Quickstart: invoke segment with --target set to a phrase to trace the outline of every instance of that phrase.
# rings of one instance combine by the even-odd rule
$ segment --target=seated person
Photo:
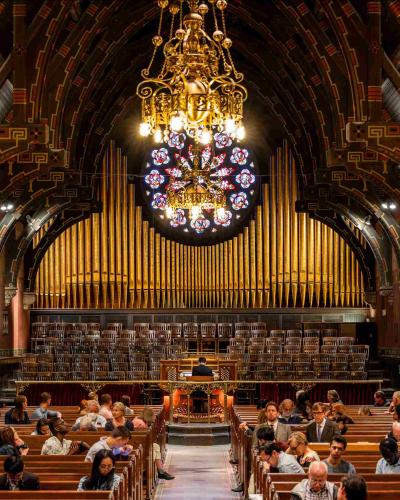
[[[298,390],[296,394],[295,408],[294,409],[293,414],[300,416],[302,418],[302,422],[305,423],[312,419],[312,407],[309,396],[307,392],[303,390]]]
[[[398,448],[398,444],[395,440],[388,438],[384,438],[380,443],[379,447],[382,458],[378,460],[375,473],[378,474],[400,474],[400,456]]]
[[[131,437],[130,431],[126,427],[122,426],[114,428],[110,435],[101,437],[100,440],[93,444],[88,451],[84,461],[89,462],[93,462],[95,454],[101,450],[106,450],[110,451],[118,458],[127,457],[133,450],[133,446],[128,444]]]
[[[339,487],[338,496],[338,500],[367,500],[368,494],[367,485],[365,480],[362,476],[355,474],[345,476],[341,479],[341,483]]]
[[[372,415],[371,411],[369,407],[364,405],[360,407],[357,413],[361,416],[372,416]]]
[[[330,442],[334,435],[339,434],[339,430],[337,425],[335,422],[331,421],[325,417],[325,406],[321,403],[315,403],[312,407],[312,413],[315,421],[310,422],[306,427],[306,434],[308,442]]]
[[[386,413],[393,414],[395,406],[400,404],[400,391],[395,391],[392,396],[392,401],[391,401],[387,411],[383,412]]]
[[[311,462],[320,460],[319,456],[315,451],[310,448],[308,442],[304,433],[296,431],[291,434],[288,441],[289,447],[286,451],[287,454],[294,455],[299,464],[303,467],[308,467]]]
[[[327,395],[328,404],[331,405],[338,403],[343,404],[337,391],[335,390],[328,390]]]
[[[205,357],[199,357],[197,366],[193,366],[192,371],[192,376],[206,376],[213,377],[212,369],[205,365],[207,361]],[[206,399],[206,394],[202,391],[197,390],[192,392],[191,396],[193,400],[194,413],[201,413],[203,409],[203,403],[202,399]]]
[[[400,404],[399,404],[394,407],[393,416],[393,421],[400,421]]]
[[[107,421],[103,416],[99,415],[99,411],[100,407],[98,402],[95,400],[89,400],[87,404],[87,414],[81,417],[78,417],[71,429],[74,431],[80,430],[80,424],[83,418],[88,417],[96,428],[102,427],[103,429],[105,426]]]
[[[15,455],[9,456],[4,460],[4,473],[0,477],[0,490],[19,490],[23,491],[30,490],[40,490],[40,483],[37,475],[24,471],[24,464],[23,460],[20,456]]]
[[[112,407],[112,412],[113,418],[110,420],[108,420],[105,426],[105,430],[110,431],[117,427],[121,426],[125,426],[128,430],[133,431],[134,427],[132,421],[126,418],[125,417],[125,405],[121,402],[116,402]]]
[[[15,407],[11,409],[5,413],[5,425],[23,424],[27,424],[31,423],[26,409],[28,405],[26,396],[21,395],[16,397],[15,402]]]
[[[313,499],[336,500],[337,498],[338,489],[334,483],[327,481],[328,471],[326,464],[323,462],[316,461],[311,463],[308,472],[308,479],[304,479],[291,490],[291,495],[290,500],[304,500]]]
[[[134,414],[134,410],[130,408],[131,403],[131,399],[130,396],[126,395],[123,395],[121,398],[121,402],[124,404],[125,408],[125,415],[132,415]]]
[[[392,425],[392,430],[390,431],[386,437],[395,440],[396,442],[400,442],[400,422],[396,421],[394,421]]]
[[[6,426],[0,430],[0,455],[27,455],[29,451],[28,447],[18,435],[18,434],[14,428],[10,426]]]
[[[379,390],[374,393],[374,407],[388,407],[390,403],[387,400],[384,392],[380,390]]]
[[[255,446],[257,442],[257,438],[256,433],[258,429],[264,427],[268,427],[273,428],[275,435],[275,439],[279,442],[286,443],[289,438],[291,433],[291,429],[289,425],[280,423],[278,420],[279,409],[277,404],[271,401],[266,404],[265,411],[260,412],[258,421],[258,425],[255,427],[253,435],[253,441],[252,445]],[[238,427],[245,430],[249,433],[253,433],[251,429],[247,424],[247,422],[243,422]]]
[[[112,411],[111,412],[112,406],[112,399],[110,395],[108,394],[103,394],[100,398],[100,404],[99,415],[103,416],[106,420],[109,420],[113,418]]]
[[[44,392],[40,394],[41,401],[38,408],[34,410],[31,416],[31,420],[47,419],[54,418],[61,418],[61,413],[49,409],[51,402],[51,396],[48,392]]]
[[[94,457],[90,476],[85,476],[81,478],[78,487],[78,491],[98,490],[103,491],[117,490],[122,477],[115,473],[115,458],[111,450],[102,449],[97,452]]]
[[[148,407],[144,407],[140,415],[133,420],[134,427],[140,429],[145,429],[149,427],[153,424],[155,419],[153,410]],[[163,479],[171,480],[175,478],[164,470],[161,457],[161,451],[160,447],[158,443],[154,442],[152,446],[153,457],[158,473],[158,478]]]
[[[51,434],[49,426],[49,420],[45,419],[41,419],[37,421],[35,432],[34,430],[31,434],[32,435],[45,435],[49,437],[51,436]]]
[[[261,446],[266,444],[275,440],[274,432],[272,428],[266,427],[262,427],[257,430],[256,434],[257,438],[257,442],[256,446]],[[234,465],[238,464],[239,463],[237,459],[233,458],[232,459],[228,461]],[[244,491],[242,490],[237,490],[240,491]],[[277,443],[280,444],[281,446],[281,443]]]
[[[335,419],[338,426],[339,431],[340,435],[345,435],[347,432],[348,431],[347,420],[346,416],[340,416]]]
[[[284,453],[281,447],[277,443],[273,442],[257,448],[260,458],[263,462],[264,469],[268,471],[272,470],[275,472],[297,474],[295,473],[303,474],[304,470],[297,461],[294,456]]]
[[[79,422],[79,431],[88,431],[92,432],[92,431],[96,432],[98,429],[93,422],[90,416],[88,415],[84,415]]]
[[[342,459],[342,457],[346,449],[347,445],[347,441],[345,437],[338,435],[333,437],[330,443],[329,455],[328,458],[324,459],[323,462],[326,463],[329,473],[334,473],[355,474],[356,472],[354,465]]]
[[[282,401],[279,407],[279,412],[280,414],[278,420],[281,423],[285,424],[294,425],[301,424],[303,419],[298,415],[294,414],[294,402],[290,399],[286,399]]]
[[[327,415],[330,419],[336,422],[338,418],[343,418],[346,425],[350,424],[354,424],[354,420],[349,416],[348,417],[346,409],[344,405],[340,403],[336,403],[332,405],[329,416]]]
[[[51,419],[49,425],[52,436],[45,441],[42,447],[41,455],[72,455],[80,453],[90,448],[87,444],[81,441],[74,441],[66,439],[65,438],[69,431],[63,420],[59,419]]]

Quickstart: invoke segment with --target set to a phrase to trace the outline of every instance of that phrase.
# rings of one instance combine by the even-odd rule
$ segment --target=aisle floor
[[[168,472],[176,477],[171,481],[160,480],[157,490],[155,500],[235,500],[243,497],[239,494],[230,491],[236,484],[232,467],[229,463],[229,445],[205,446],[190,446],[168,445],[168,452],[165,467]]]

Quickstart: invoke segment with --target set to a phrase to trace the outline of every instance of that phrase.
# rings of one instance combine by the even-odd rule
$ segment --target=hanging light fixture
[[[154,135],[155,142],[167,141],[171,132],[184,131],[197,142],[207,144],[212,138],[212,130],[224,131],[240,140],[244,138],[243,113],[243,103],[247,97],[247,90],[242,84],[243,74],[236,70],[230,51],[232,40],[227,36],[225,16],[228,0],[208,0],[208,5],[204,2],[200,4],[198,0],[181,0],[177,1],[157,0],[161,10],[158,31],[152,39],[154,49],[148,67],[141,72],[143,79],[137,87],[137,95],[142,101],[142,120],[139,131],[142,136]],[[163,62],[160,72],[154,76],[150,74],[157,52],[163,45]],[[171,15],[169,37],[165,44],[162,35],[163,18],[167,8]],[[210,37],[205,30],[205,17],[211,10],[215,29]]]

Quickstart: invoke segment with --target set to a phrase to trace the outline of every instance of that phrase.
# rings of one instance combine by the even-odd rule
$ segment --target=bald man
[[[395,441],[400,442],[400,422],[398,421],[394,421],[392,425],[392,430],[388,433],[387,437],[390,438],[394,439]]]
[[[334,483],[327,481],[328,470],[326,464],[322,462],[315,461],[311,463],[308,472],[308,479],[304,479],[293,488],[291,492],[291,500],[304,500],[310,498],[320,498],[326,500],[337,500],[338,496],[338,489]]]

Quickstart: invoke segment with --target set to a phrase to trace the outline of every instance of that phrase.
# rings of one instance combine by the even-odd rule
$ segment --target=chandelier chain
[[[156,54],[158,49],[158,45],[155,45],[153,51],[149,64],[146,69],[142,70],[141,75],[144,77],[148,77],[150,73],[151,68],[155,59]],[[164,7],[161,7],[159,22],[157,34],[157,36],[161,36],[162,23],[163,19]]]

